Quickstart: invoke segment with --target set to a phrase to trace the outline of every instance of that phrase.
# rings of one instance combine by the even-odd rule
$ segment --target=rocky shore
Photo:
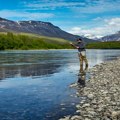
[[[86,80],[86,86],[84,87],[79,87],[77,84],[76,89],[78,90],[77,95],[79,95],[81,98],[80,103],[75,107],[77,108],[76,115],[73,116],[69,115],[62,118],[59,120],[120,120],[120,59],[116,59],[118,60],[107,61],[109,62],[102,63],[99,65],[94,66],[93,68],[89,70],[91,77],[87,82]]]

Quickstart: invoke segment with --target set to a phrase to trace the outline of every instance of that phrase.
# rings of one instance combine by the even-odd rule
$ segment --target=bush
[[[52,41],[50,37],[50,39],[43,37],[45,38],[33,37],[26,35],[19,35],[21,34],[16,35],[12,33],[8,32],[7,34],[0,34],[0,50],[13,49],[20,49],[24,50],[31,49],[64,49],[73,48],[69,45],[68,41],[64,42],[57,41],[60,39],[57,39],[53,41]]]
[[[112,41],[110,42],[101,42],[91,43],[86,46],[88,49],[120,49],[120,41]]]

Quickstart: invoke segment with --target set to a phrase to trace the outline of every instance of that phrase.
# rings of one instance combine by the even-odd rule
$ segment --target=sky
[[[80,35],[84,35],[89,37],[98,36],[96,37],[101,37],[107,35],[112,34],[120,30],[120,0],[0,0],[0,17],[6,18],[12,20],[18,21],[19,20],[34,20],[41,21],[50,22],[57,26],[59,26],[61,29],[73,34]]]

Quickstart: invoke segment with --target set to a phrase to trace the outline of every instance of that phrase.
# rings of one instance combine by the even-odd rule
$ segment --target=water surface
[[[0,120],[39,120],[56,120],[66,115],[72,114],[76,114],[75,111],[75,104],[79,102],[80,98],[77,98],[75,94],[76,90],[69,87],[70,84],[75,82],[78,80],[79,66],[79,61],[76,50],[43,50],[39,51],[35,50],[36,51],[27,50],[29,51],[1,51],[0,54]],[[120,50],[87,50],[87,56],[89,63],[89,68],[104,61],[115,59],[120,55]],[[89,74],[86,74],[86,78],[88,78]]]

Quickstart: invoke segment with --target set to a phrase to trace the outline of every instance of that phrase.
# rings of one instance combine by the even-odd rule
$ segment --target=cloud
[[[120,6],[120,1],[118,0],[87,0],[80,2],[82,1],[76,0],[72,1],[62,0],[56,0],[58,1],[53,0],[49,1],[50,0],[42,0],[40,1],[26,2],[24,3],[24,7],[27,7],[29,9],[33,9],[44,10],[48,9],[47,10],[59,8],[68,8],[74,11],[74,12],[81,13],[86,13],[90,14],[95,13],[101,13],[105,12],[116,11],[120,10],[119,4]]]
[[[77,7],[85,5],[85,3],[81,2],[66,2],[62,1],[58,0],[60,1],[55,2],[57,1],[49,1],[51,2],[47,1],[41,2],[25,3],[24,6],[32,9],[54,9],[60,7],[58,8],[63,7],[61,8],[65,7],[68,8]]]
[[[19,11],[7,10],[1,10],[0,12],[0,16],[4,18],[18,18],[28,20],[33,19],[31,20],[35,20],[45,18],[50,18],[54,16],[54,14],[48,13],[35,13],[31,12],[33,13],[23,11]]]
[[[111,12],[118,11],[120,10],[120,1],[118,0],[113,0],[115,1],[111,0],[96,0],[92,1],[88,1],[85,5],[86,6],[78,7],[80,8],[77,7],[73,9],[77,12],[79,11],[81,13],[85,13],[89,14],[98,13],[109,12],[113,11]]]
[[[103,36],[107,35],[112,34],[120,30],[120,18],[113,18],[111,19],[106,19],[102,20],[104,21],[104,24],[100,26],[95,27],[90,29],[87,29],[79,27],[75,27],[71,28],[72,29],[67,32],[78,35],[85,35],[89,34],[97,36]]]
[[[118,27],[116,26],[120,27],[120,18],[113,18],[111,19],[107,19],[103,20],[107,23],[108,23],[108,25],[116,27]]]

